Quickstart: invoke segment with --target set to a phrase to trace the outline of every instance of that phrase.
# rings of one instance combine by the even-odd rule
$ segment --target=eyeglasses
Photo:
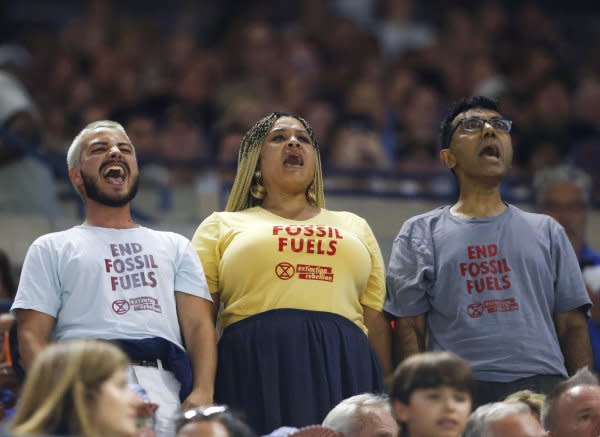
[[[487,120],[482,119],[477,117],[467,117],[460,120],[454,127],[450,136],[451,138],[458,128],[458,127],[462,125],[464,132],[480,132],[484,128],[485,124],[489,124],[494,130],[505,133],[510,133],[512,125],[512,121],[507,119],[499,118],[494,118]]]

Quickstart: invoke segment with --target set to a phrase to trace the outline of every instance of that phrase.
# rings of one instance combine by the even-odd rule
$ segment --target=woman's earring
[[[256,170],[254,174],[254,182],[250,189],[250,193],[252,197],[258,200],[263,200],[266,195],[266,190],[262,183],[262,175],[260,170]]]
[[[306,197],[310,205],[316,206],[317,202],[317,198],[314,180],[309,186],[306,192]]]

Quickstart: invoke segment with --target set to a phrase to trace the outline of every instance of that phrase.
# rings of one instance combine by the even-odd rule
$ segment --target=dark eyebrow
[[[461,120],[473,119],[477,119],[485,121],[498,120],[503,119],[505,118],[499,115],[497,115],[489,118],[485,118],[478,116],[473,116],[465,117],[462,119]]]

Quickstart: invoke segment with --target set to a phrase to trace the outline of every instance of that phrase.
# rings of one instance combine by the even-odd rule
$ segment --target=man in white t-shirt
[[[12,309],[16,313],[19,345],[23,366],[27,369],[41,350],[50,342],[78,338],[97,338],[113,341],[121,346],[131,357],[130,380],[145,387],[153,401],[160,405],[158,412],[158,435],[174,435],[172,418],[179,410],[183,401],[183,409],[212,404],[216,359],[216,340],[212,302],[200,262],[187,239],[178,234],[156,231],[138,225],[132,220],[130,204],[137,191],[139,172],[134,148],[122,125],[109,121],[99,121],[87,125],[74,140],[67,154],[70,180],[87,205],[84,223],[64,231],[40,236],[29,249],[23,267],[19,287]]]

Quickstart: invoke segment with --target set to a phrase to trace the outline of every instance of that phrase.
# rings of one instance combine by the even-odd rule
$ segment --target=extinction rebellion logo
[[[280,262],[275,268],[275,273],[278,278],[282,280],[289,280],[295,276],[299,279],[306,280],[317,280],[331,282],[333,281],[334,276],[332,267],[326,266],[322,266],[301,264],[297,264],[295,267],[291,264],[287,262]]]

